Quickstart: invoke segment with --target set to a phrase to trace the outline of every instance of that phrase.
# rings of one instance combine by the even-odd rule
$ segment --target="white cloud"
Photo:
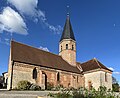
[[[10,39],[6,38],[5,37],[5,42],[8,46],[10,43]]]
[[[109,69],[113,71],[114,71],[114,68],[110,67],[107,68]]]
[[[46,47],[44,47],[40,46],[39,49],[46,51],[50,52],[48,51],[50,50]]]
[[[3,44],[8,45],[9,47],[10,43],[10,39],[8,38],[0,38],[0,43]]]
[[[3,11],[1,15],[0,13],[0,32],[7,31],[8,32],[20,34],[25,35],[29,34],[27,32],[27,28],[26,24],[23,19],[18,13],[19,12],[15,12],[12,8],[8,7],[6,7],[6,9],[5,7]]]
[[[115,74],[120,75],[120,72],[113,72],[113,74]]]
[[[36,17],[34,18],[39,17],[44,20],[45,19],[45,15],[42,11],[37,9],[38,1],[39,0],[21,0],[23,1],[19,0],[8,0],[9,3],[16,7],[16,8],[20,13],[31,17]]]
[[[62,31],[62,27],[60,25],[56,26],[54,26],[48,23],[45,13],[39,9],[38,8],[37,4],[38,6],[38,0],[21,0],[23,1],[19,0],[8,0],[9,3],[16,7],[16,8],[22,15],[26,15],[35,19],[32,20],[36,23],[39,21],[43,23],[51,32],[58,34]]]
[[[56,26],[50,25],[49,24],[49,29],[55,33],[60,34],[61,30],[62,32],[62,27],[59,25],[55,27]]]

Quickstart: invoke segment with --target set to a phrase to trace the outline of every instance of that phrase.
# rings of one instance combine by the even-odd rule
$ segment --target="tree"
[[[113,91],[115,92],[119,92],[119,84],[117,83],[113,84],[112,85]]]
[[[114,84],[118,83],[117,79],[116,78],[112,76],[112,84]]]
[[[119,85],[117,79],[114,77],[112,77],[112,88],[114,92],[119,92]]]

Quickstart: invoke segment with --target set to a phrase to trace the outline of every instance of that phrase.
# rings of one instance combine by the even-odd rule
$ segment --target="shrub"
[[[54,87],[53,83],[47,82],[47,90],[52,90]]]
[[[4,88],[3,87],[3,84],[1,82],[0,84],[0,89]]]
[[[41,88],[40,86],[35,84],[31,84],[30,88],[28,89],[36,91],[37,89],[37,91],[42,89]]]
[[[31,85],[31,83],[29,81],[25,80],[21,81],[19,81],[17,85],[17,89],[22,90],[29,90],[29,89]]]
[[[117,83],[113,84],[112,85],[113,91],[115,92],[119,92],[119,84]]]
[[[54,94],[55,93],[50,93],[47,95],[53,98],[73,98],[69,91],[64,91]]]
[[[55,88],[55,90],[63,90],[64,88],[62,84],[58,84]]]
[[[87,89],[81,88],[78,90],[74,90],[71,95],[70,91],[64,91],[59,93],[53,94],[51,93],[48,95],[54,98],[120,98],[120,97],[117,96],[111,92],[107,92],[107,91],[106,87],[104,87],[100,86],[98,91],[96,91],[93,87],[92,90],[88,91]]]
[[[71,89],[72,91],[76,90],[74,87],[70,87],[70,91]]]

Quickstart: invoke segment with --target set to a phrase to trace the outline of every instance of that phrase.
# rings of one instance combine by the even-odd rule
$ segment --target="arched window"
[[[79,79],[77,75],[77,84],[79,81]]]
[[[62,50],[62,45],[61,47],[61,52]]]
[[[107,82],[107,71],[105,74],[105,82]]]
[[[72,44],[72,50],[74,50],[74,46]]]
[[[58,71],[57,76],[57,81],[60,81],[60,73]]]
[[[33,70],[33,79],[37,79],[37,69],[35,67]]]
[[[66,49],[68,49],[68,44],[66,44]]]

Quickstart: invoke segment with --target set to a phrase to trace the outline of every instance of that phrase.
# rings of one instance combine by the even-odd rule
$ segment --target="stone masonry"
[[[13,68],[12,83],[9,83],[8,86],[9,88],[7,89],[10,89],[10,84],[12,84],[12,89],[16,88],[19,81],[26,80],[27,80],[32,83],[36,84],[42,87],[46,86],[45,85],[42,81],[43,81],[42,78],[42,74],[45,73],[47,77],[47,82],[48,82],[54,85],[55,86],[57,86],[59,84],[63,85],[63,86],[68,88],[69,87],[79,88],[80,87],[84,87],[84,76],[79,74],[68,72],[63,71],[59,70],[52,69],[41,67],[40,67],[33,65],[27,64],[16,62],[14,62]],[[37,70],[37,80],[36,80],[32,78],[33,73],[33,69],[36,68]],[[57,81],[57,75],[58,71],[60,74],[60,81]],[[8,76],[9,80],[11,80],[10,77],[11,79],[10,75],[9,78]]]
[[[74,66],[76,66],[76,42],[74,40],[70,39],[66,39],[62,40],[59,44],[59,56],[60,54],[63,58],[65,60],[70,64]],[[66,44],[68,44],[68,49],[66,49]],[[73,49],[72,50],[72,48],[73,48]]]

